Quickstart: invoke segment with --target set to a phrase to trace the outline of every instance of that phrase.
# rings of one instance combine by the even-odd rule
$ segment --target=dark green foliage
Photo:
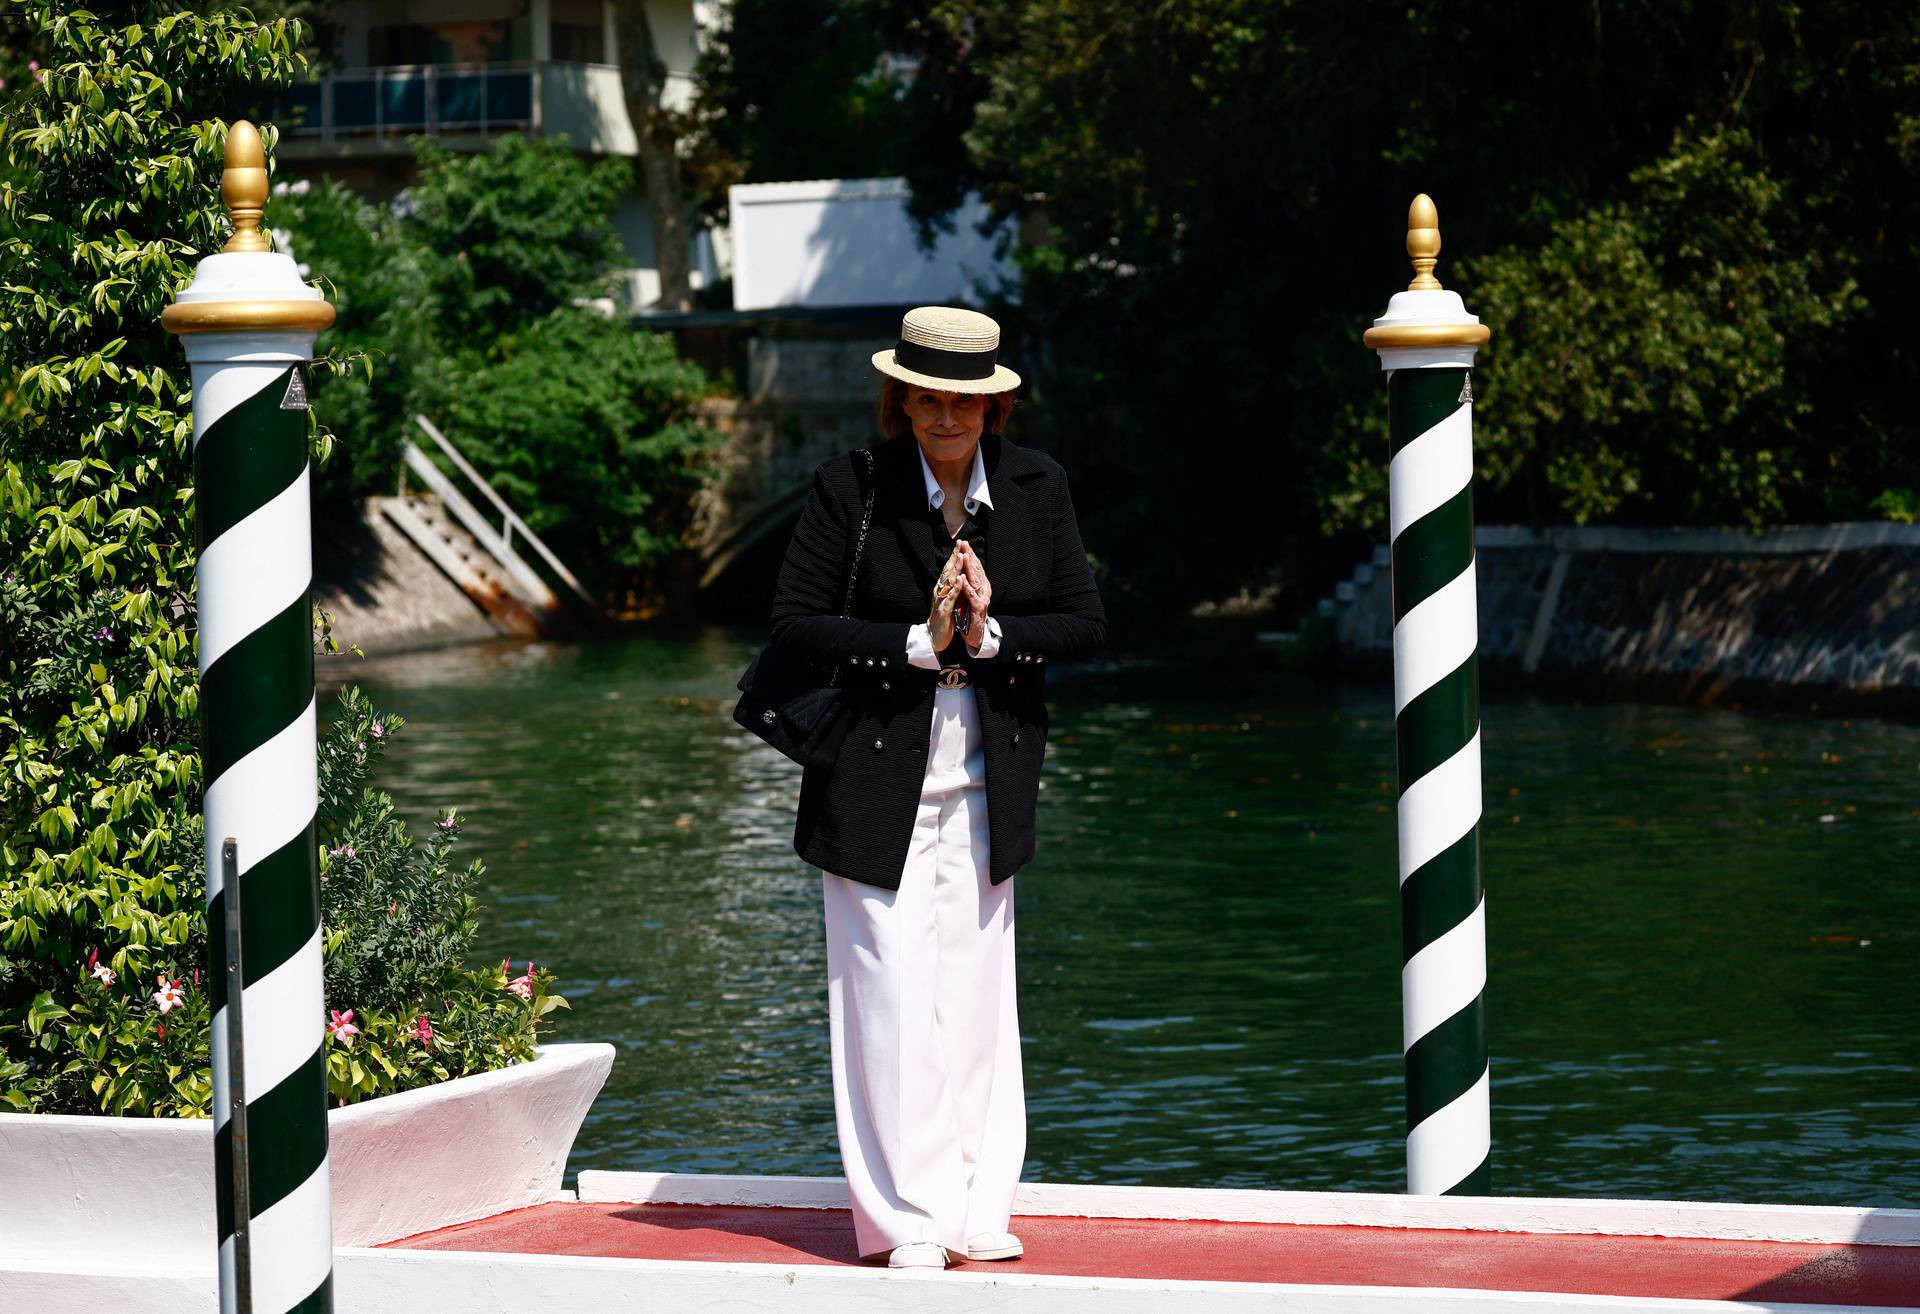
[[[1446,244],[1439,273],[1495,331],[1477,385],[1483,456],[1482,520],[1762,523],[1873,516],[1884,491],[1920,486],[1920,442],[1905,394],[1920,352],[1920,326],[1908,312],[1920,285],[1920,9],[1845,0],[1813,9],[1787,0],[1627,0],[1526,10],[1474,0],[1299,5],[1279,0],[1198,0],[1171,6],[1108,0],[847,4],[825,11],[867,15],[889,49],[923,58],[897,109],[921,204],[936,209],[968,186],[1024,225],[1022,304],[1002,307],[1010,359],[1031,379],[1021,433],[1051,445],[1076,473],[1076,504],[1115,593],[1163,606],[1230,589],[1279,565],[1297,607],[1379,532],[1385,512],[1382,380],[1359,334],[1409,276],[1401,246],[1407,202],[1422,190],[1438,201]],[[728,41],[759,49],[746,24],[784,32],[777,7],[743,6]],[[806,103],[760,99],[759,116],[808,122]],[[899,153],[849,172],[894,171]]]
[[[1914,13],[1849,2],[1814,13],[1789,4],[1629,3],[1544,10],[1524,22],[1489,4],[1300,6],[1221,0],[1169,8],[1048,0],[1023,6],[1016,52],[999,62],[969,139],[1001,205],[1045,213],[1054,241],[1029,250],[1032,324],[1056,345],[1039,386],[1052,389],[1051,433],[1095,479],[1112,525],[1158,524],[1182,554],[1128,552],[1158,536],[1088,532],[1127,581],[1161,576],[1160,596],[1179,601],[1277,560],[1311,575],[1316,534],[1382,528],[1386,508],[1380,379],[1358,333],[1408,275],[1399,247],[1407,200],[1423,189],[1438,199],[1446,241],[1440,273],[1495,330],[1478,382],[1482,520],[1751,523],[1866,516],[1882,488],[1912,483],[1920,454],[1899,381],[1920,335],[1899,310],[1915,277],[1916,176],[1897,142],[1915,107],[1920,21]],[[1224,523],[1252,533],[1200,533]]]
[[[360,495],[392,491],[405,418],[433,406],[444,383],[434,370],[410,368],[412,362],[439,360],[439,329],[435,320],[431,270],[421,249],[397,235],[385,210],[366,203],[337,183],[326,183],[303,194],[279,195],[268,208],[276,236],[321,284],[336,307],[336,326],[317,344],[345,367],[340,374],[311,380],[314,409],[340,437],[326,466],[315,470],[316,502],[331,514],[348,516]]]
[[[1524,495],[1527,516],[1540,521],[1658,518],[1759,527],[1833,506],[1859,515],[1878,487],[1858,485],[1861,468],[1842,469],[1835,458],[1875,460],[1874,449],[1815,421],[1820,362],[1837,330],[1870,308],[1854,280],[1856,252],[1812,242],[1780,182],[1769,175],[1749,133],[1730,129],[1705,136],[1684,134],[1663,158],[1633,173],[1619,199],[1585,210],[1536,247],[1512,247],[1463,263],[1460,274],[1481,314],[1502,334],[1478,381],[1487,398],[1476,436],[1482,470],[1492,487]]]
[[[889,172],[901,146],[896,84],[882,73],[881,58],[888,52],[883,33],[846,0],[736,0],[725,8],[722,24],[701,55],[690,180],[708,214],[723,223],[727,216],[727,187],[732,183],[859,176]],[[800,107],[806,112],[783,112],[783,107]]]
[[[590,163],[574,153],[563,138],[528,139],[513,134],[497,140],[487,151],[458,157],[426,139],[414,145],[420,181],[407,192],[404,236],[428,266],[442,337],[454,343],[504,335],[577,300],[605,294],[610,270],[624,258],[610,215],[631,184],[631,168],[624,159],[610,158]]]
[[[603,581],[634,575],[679,551],[704,471],[700,460],[714,433],[692,415],[691,404],[706,388],[700,368],[677,357],[672,341],[588,311],[563,308],[501,340],[488,367],[444,405],[445,428],[563,560],[591,565]]]
[[[966,13],[945,5],[893,0],[732,0],[702,53],[689,141],[690,184],[708,214],[724,223],[730,183],[905,175],[914,186],[913,212],[929,225],[940,224],[977,180],[962,135],[971,124],[1012,10],[1008,7]]]

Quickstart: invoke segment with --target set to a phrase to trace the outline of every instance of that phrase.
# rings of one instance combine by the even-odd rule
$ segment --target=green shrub
[[[461,822],[454,811],[443,811],[424,845],[415,846],[389,795],[365,786],[373,767],[404,723],[400,717],[376,713],[358,689],[343,689],[321,748],[321,892],[326,995],[333,1020],[329,1049],[329,1084],[337,1100],[349,1102],[508,1065],[532,1057],[541,1020],[566,1001],[551,990],[551,974],[532,969],[510,978],[506,965],[471,972],[462,966],[479,920],[471,888],[484,871],[478,860],[462,871],[449,863]],[[358,1035],[346,1035],[337,1023],[349,1015]]]
[[[1490,487],[1524,491],[1537,521],[1662,520],[1764,527],[1824,498],[1835,457],[1852,444],[1813,418],[1817,355],[1840,326],[1865,307],[1848,254],[1806,239],[1802,216],[1745,131],[1681,134],[1664,157],[1632,173],[1627,196],[1571,218],[1543,245],[1507,249],[1463,262],[1461,276],[1477,312],[1494,327],[1494,345],[1476,371],[1476,388],[1488,401],[1476,418],[1476,453]]]
[[[614,583],[638,575],[681,550],[715,433],[691,412],[706,383],[699,367],[678,357],[669,337],[641,332],[590,310],[568,308],[555,311],[496,345],[495,359],[444,404],[442,426],[564,560],[600,567],[602,579]]]
[[[549,1013],[566,1005],[546,970],[464,967],[478,921],[472,886],[484,869],[477,860],[462,871],[449,863],[459,828],[458,815],[444,811],[425,845],[415,846],[389,795],[366,787],[366,779],[404,722],[376,712],[357,688],[341,690],[320,749],[322,934],[328,1023],[328,1084],[336,1102],[344,1104],[501,1067],[531,1058]],[[180,946],[170,955],[141,954],[105,929],[82,963],[36,995],[18,1019],[0,1022],[0,1105],[20,1111],[209,1117],[211,1017],[200,965],[207,955],[204,908],[190,908]]]

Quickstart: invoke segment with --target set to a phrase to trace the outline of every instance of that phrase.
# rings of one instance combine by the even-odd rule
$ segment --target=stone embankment
[[[357,519],[333,523],[316,521],[314,602],[333,615],[333,636],[343,649],[356,644],[370,656],[499,638],[510,633],[379,511],[379,499],[369,499]]]
[[[1586,527],[1544,530],[1487,525],[1477,532],[1479,644],[1484,669],[1595,689],[1635,690],[1701,702],[1762,701],[1920,707],[1920,524],[1847,523],[1754,533],[1737,530],[1664,530]],[[1385,548],[1340,586],[1329,610],[1338,647],[1346,658],[1385,665],[1392,659],[1392,607]]]

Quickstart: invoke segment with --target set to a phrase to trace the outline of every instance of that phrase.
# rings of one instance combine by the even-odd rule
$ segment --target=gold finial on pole
[[[263,145],[257,129],[247,120],[236,120],[230,127],[226,143],[221,188],[222,199],[230,212],[233,233],[223,249],[228,253],[248,253],[269,252],[271,248],[260,227],[269,190]]]
[[[1407,289],[1413,291],[1441,291],[1442,286],[1433,273],[1442,244],[1438,223],[1437,209],[1429,196],[1422,192],[1415,197],[1409,208],[1405,249],[1412,260],[1415,276]]]
[[[1406,290],[1393,295],[1386,314],[1365,331],[1363,340],[1368,347],[1383,352],[1478,349],[1489,341],[1490,329],[1467,311],[1458,294],[1445,290],[1433,273],[1441,247],[1437,210],[1431,198],[1423,193],[1415,197],[1409,209],[1405,246],[1416,275]],[[1393,369],[1412,365],[1406,359],[1382,357],[1384,368]],[[1470,364],[1471,350],[1459,363]]]
[[[332,326],[336,313],[317,289],[303,282],[290,255],[274,252],[260,226],[269,192],[264,150],[259,132],[250,122],[236,121],[228,128],[220,193],[231,217],[232,233],[221,254],[202,260],[193,280],[160,315],[163,328],[174,334],[218,334],[240,332],[315,332]],[[218,345],[189,348],[189,358],[198,362],[215,358],[201,353],[224,349]],[[248,261],[227,261],[225,254],[248,255]],[[310,351],[311,338],[299,351]]]

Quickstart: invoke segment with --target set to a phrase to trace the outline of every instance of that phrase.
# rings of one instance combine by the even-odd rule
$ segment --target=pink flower
[[[163,1015],[175,1007],[184,1003],[184,990],[180,984],[163,976],[159,978],[159,988],[152,997]]]
[[[433,1034],[428,1016],[423,1014],[419,1017],[412,1034],[424,1044],[431,1041]]]
[[[385,728],[382,723],[375,721],[370,727],[369,732],[370,736],[377,740],[383,738]]]
[[[389,913],[389,918],[396,916],[398,908],[397,900],[390,902]]]
[[[524,974],[520,977],[508,982],[504,988],[522,999],[531,999],[533,994],[533,976],[534,964],[529,960]]]
[[[88,965],[91,977],[101,982],[104,987],[111,988],[114,984],[117,978],[112,968],[99,963],[97,948],[90,951]]]
[[[359,1034],[360,1030],[354,1023],[354,1010],[348,1009],[343,1012],[338,1010],[331,1010],[331,1019],[326,1026],[326,1034],[331,1038],[340,1038],[346,1045],[351,1045],[353,1036]]]

